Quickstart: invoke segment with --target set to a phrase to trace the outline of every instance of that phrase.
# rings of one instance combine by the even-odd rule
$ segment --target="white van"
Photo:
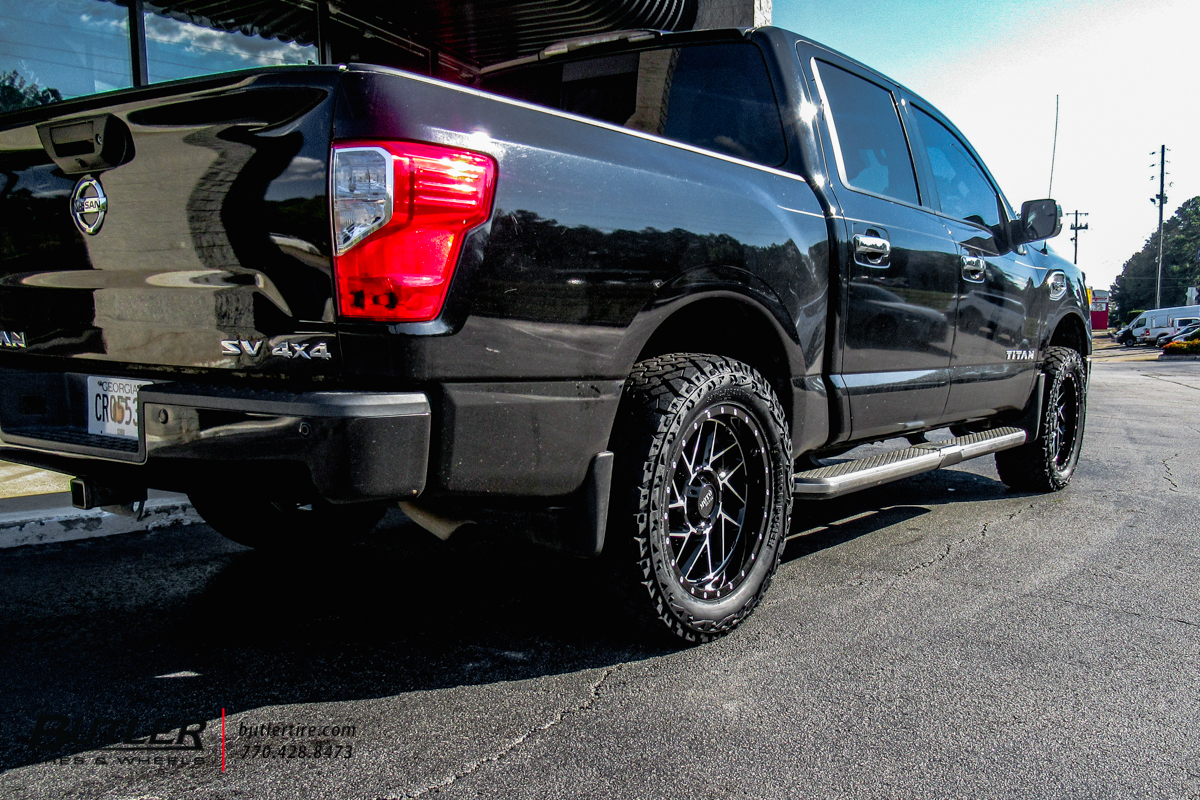
[[[1139,315],[1130,328],[1136,342],[1147,344],[1156,344],[1160,337],[1167,337],[1175,335],[1187,325],[1200,319],[1200,305],[1193,305],[1152,310]]]

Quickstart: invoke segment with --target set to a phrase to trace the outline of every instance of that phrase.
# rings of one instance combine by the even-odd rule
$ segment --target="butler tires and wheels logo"
[[[201,766],[208,762],[202,736],[208,724],[206,720],[159,717],[151,721],[131,718],[99,718],[91,720],[53,713],[39,713],[29,743],[34,750],[50,753],[71,749],[89,751],[87,755],[66,756],[58,758],[59,764],[150,764],[160,766]],[[146,730],[146,722],[151,722],[148,733],[138,736],[138,730]]]
[[[308,720],[273,720],[269,722],[240,719],[227,730],[225,709],[221,709],[219,725],[210,725],[206,719],[161,715],[152,720],[132,718],[102,718],[90,719],[55,713],[38,713],[28,745],[35,751],[53,758],[57,764],[192,767],[209,764],[224,772],[235,762],[289,761],[299,763],[318,761],[346,761],[356,757],[360,732],[358,724],[352,721]],[[208,752],[205,743],[205,733],[209,736]]]

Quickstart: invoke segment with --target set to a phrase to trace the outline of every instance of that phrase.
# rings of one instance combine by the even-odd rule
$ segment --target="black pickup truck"
[[[787,536],[794,498],[823,499],[994,452],[1001,479],[1016,489],[1058,491],[1072,478],[1083,433],[1090,344],[1083,275],[1040,243],[1059,232],[1061,214],[1052,200],[1031,201],[1015,212],[964,137],[930,104],[870,68],[783,29],[676,32],[636,31],[565,43],[483,71],[472,87],[367,64],[262,69],[160,84],[5,114],[0,129],[0,458],[69,473],[81,507],[137,502],[148,487],[184,491],[215,529],[248,546],[322,549],[359,537],[395,502],[434,529],[489,510],[529,515],[531,536],[575,555],[611,555],[649,616],[685,640],[705,640],[734,628],[766,592]],[[857,445],[904,436],[911,446],[866,458],[838,458]]]

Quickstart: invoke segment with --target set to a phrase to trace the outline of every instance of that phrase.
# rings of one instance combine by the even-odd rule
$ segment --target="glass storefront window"
[[[221,30],[149,12],[145,12],[147,63],[150,83],[258,67],[318,63],[318,50],[314,46]]]
[[[21,0],[0,0],[0,51],[5,55],[0,67],[0,112],[132,86],[128,10],[124,6],[100,0],[54,0],[50,2],[25,2]]]

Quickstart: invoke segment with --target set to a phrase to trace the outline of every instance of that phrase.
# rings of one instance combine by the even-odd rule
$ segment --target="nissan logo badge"
[[[83,178],[76,185],[71,197],[71,215],[77,227],[85,234],[94,235],[100,230],[107,212],[107,198],[98,180],[91,178]]]

